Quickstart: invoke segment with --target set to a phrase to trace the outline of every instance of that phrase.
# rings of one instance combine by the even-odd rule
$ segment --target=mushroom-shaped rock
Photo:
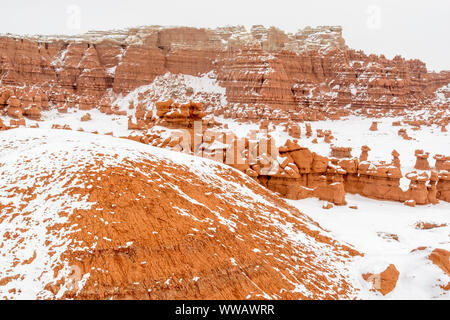
[[[378,122],[374,121],[373,121],[370,128],[368,129],[371,131],[378,131]]]
[[[397,152],[399,151],[393,150],[391,154],[393,158],[392,161],[392,165],[398,168],[402,167],[401,166],[400,160],[399,158],[400,154]]]
[[[192,128],[195,121],[202,121],[206,114],[203,110],[203,103],[191,102],[184,104],[174,103],[172,99],[167,101],[159,102],[155,104],[157,109],[156,116],[159,117],[158,124],[166,127],[175,128]],[[145,108],[138,105],[136,108],[136,120],[142,120],[151,121],[153,113],[150,115]]]
[[[298,139],[301,137],[301,130],[300,128],[297,124],[293,123],[288,125],[288,132],[291,137]]]
[[[444,201],[450,202],[450,161],[447,161],[449,168],[449,170],[440,171],[438,176],[439,180],[437,184],[437,198]]]
[[[36,104],[32,104],[30,108],[25,109],[23,112],[24,116],[34,120],[39,120],[41,117],[41,107]]]
[[[311,137],[312,135],[312,131],[311,124],[308,123],[304,126],[306,126],[306,135],[307,137]]]
[[[428,161],[429,154],[427,151],[426,153],[422,150],[415,150],[415,155],[417,159],[415,164],[414,168],[418,170],[430,170],[430,167]]]
[[[269,124],[269,120],[265,119],[261,121],[260,124],[260,130],[268,130]]]
[[[406,174],[406,178],[410,180],[409,188],[406,193],[407,199],[414,200],[418,204],[425,204],[429,203],[429,196],[428,189],[426,184],[430,179],[429,172],[425,171],[413,171]]]
[[[445,163],[448,161],[450,161],[450,157],[439,154],[437,154],[433,157],[435,160],[435,166],[436,170],[440,171],[441,170],[447,170],[446,167]]]
[[[368,153],[371,149],[367,145],[363,145],[361,148],[361,154],[359,160],[362,161],[367,161],[368,157]]]
[[[15,96],[10,96],[7,102],[7,104],[11,107],[19,108],[21,105],[21,101]]]

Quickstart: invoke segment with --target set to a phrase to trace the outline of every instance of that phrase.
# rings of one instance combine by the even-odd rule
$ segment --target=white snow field
[[[346,194],[348,206],[335,206],[328,210],[322,208],[323,202],[317,199],[286,200],[310,217],[331,233],[334,238],[352,245],[356,249],[365,255],[355,259],[351,267],[355,281],[361,283],[361,291],[358,298],[367,299],[450,299],[450,292],[446,292],[439,286],[446,286],[450,280],[449,276],[427,258],[433,249],[438,248],[450,251],[450,203],[441,201],[438,205],[419,206],[412,208],[406,206],[399,202],[385,201],[370,199],[357,195]],[[371,285],[360,276],[365,273],[378,273],[384,271],[389,264],[394,264],[400,273],[396,288],[384,297],[381,293],[371,291]],[[448,225],[427,230],[416,228],[416,223],[424,222]],[[420,247],[427,249],[411,252]],[[358,209],[348,208],[356,205]]]

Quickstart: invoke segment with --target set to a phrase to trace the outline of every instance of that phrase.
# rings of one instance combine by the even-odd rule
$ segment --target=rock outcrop
[[[450,276],[450,252],[444,249],[440,249],[438,248],[432,251],[428,258],[445,273]]]
[[[395,288],[400,274],[396,267],[391,263],[384,271],[378,274],[374,274],[368,273],[363,275],[364,279],[372,284],[372,290],[379,291],[383,296],[393,291]]]
[[[426,153],[422,150],[416,150],[415,153],[415,155],[417,159],[414,168],[420,170],[429,170],[430,168],[430,166],[428,162],[429,153],[427,151]]]
[[[191,102],[184,104],[175,103],[171,100],[163,102],[156,102],[156,114],[159,119],[156,123],[163,126],[170,128],[194,128],[194,121],[202,121],[202,120],[206,114],[203,110],[203,104],[200,102]]]

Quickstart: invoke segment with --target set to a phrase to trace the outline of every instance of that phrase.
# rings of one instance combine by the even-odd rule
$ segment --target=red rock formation
[[[24,118],[22,118],[18,120],[11,119],[10,121],[10,125],[11,127],[26,126],[26,122]]]
[[[85,115],[81,117],[81,121],[85,122],[88,121],[92,120],[91,114],[90,113],[86,113]]]
[[[436,154],[433,158],[436,160],[435,163],[435,167],[437,171],[445,170],[450,171],[450,158],[449,156],[445,156],[440,154]]]
[[[332,157],[341,158],[351,158],[352,156],[351,154],[352,148],[348,147],[340,147],[332,146],[331,149],[331,155]]]
[[[295,34],[287,34],[278,29],[255,26],[249,32],[240,27],[209,29],[149,27],[118,31],[113,38],[108,38],[106,33],[91,33],[76,39],[56,39],[0,37],[0,44],[0,109],[11,119],[11,126],[26,125],[25,119],[38,120],[42,111],[53,107],[64,113],[73,108],[84,110],[99,108],[102,113],[113,115],[128,115],[112,104],[110,93],[125,94],[142,85],[146,85],[167,72],[198,75],[210,72],[226,90],[228,105],[222,106],[218,100],[209,106],[205,103],[205,110],[245,121],[261,121],[262,129],[266,129],[269,123],[289,123],[288,132],[293,138],[301,138],[301,129],[295,122],[337,119],[359,109],[364,114],[376,118],[393,109],[401,117],[402,109],[439,105],[428,119],[406,117],[393,125],[403,123],[414,128],[434,124],[445,128],[449,121],[442,110],[444,106],[430,100],[436,89],[450,82],[450,72],[431,73],[426,70],[424,63],[399,57],[389,60],[383,56],[369,55],[347,48],[340,28],[328,27],[302,30]],[[294,198],[317,196],[337,204],[345,203],[345,191],[359,193],[370,197],[400,201],[412,200],[419,204],[434,203],[436,199],[450,199],[448,173],[442,172],[435,177],[410,174],[411,182],[410,190],[404,192],[399,188],[400,164],[397,153],[393,153],[392,166],[384,164],[362,164],[351,158],[351,149],[332,147],[332,156],[346,161],[324,158],[290,140],[280,151],[281,158],[260,154],[235,166],[281,194]],[[135,114],[128,121],[129,130],[146,130],[156,123],[171,128],[192,129],[194,121],[202,121],[205,126],[214,126],[213,119],[206,120],[202,105],[194,103],[178,104],[173,102],[167,103],[156,103],[158,113],[154,115],[148,104],[138,103],[128,106]],[[215,158],[225,146],[200,136],[200,144],[177,136],[161,138],[143,135],[134,139],[157,146],[192,152],[202,143],[201,152]],[[427,154],[417,153],[416,169],[428,170]],[[234,154],[236,158],[241,151],[248,158],[256,152],[247,139],[245,146]],[[334,140],[331,131],[318,129],[317,134],[327,144]],[[436,159],[437,170],[449,170],[448,160]],[[405,139],[410,139],[405,128],[401,128],[398,133]],[[306,123],[306,137],[312,137],[311,125]],[[367,160],[367,152],[363,151],[359,161]],[[192,95],[195,89],[187,88],[186,95]]]
[[[400,154],[395,150],[393,150],[391,154],[393,158],[392,161],[392,165],[398,168],[402,167],[401,166],[400,160],[399,158]]]
[[[417,60],[406,60],[398,56],[391,60],[383,56],[367,55],[362,52],[349,49],[346,45],[339,27],[306,28],[294,34],[287,34],[278,29],[255,26],[249,32],[242,27],[232,27],[212,29],[146,27],[115,31],[113,37],[108,37],[108,32],[91,32],[76,38],[62,37],[58,39],[42,37],[29,37],[17,38],[5,36],[0,38],[0,73],[3,87],[37,87],[46,98],[40,101],[21,99],[27,103],[31,102],[44,109],[50,106],[69,107],[78,106],[85,110],[98,106],[108,90],[124,94],[140,86],[149,84],[158,76],[167,72],[197,75],[212,71],[216,73],[221,84],[226,88],[229,106],[215,106],[219,110],[228,109],[224,115],[244,119],[258,119],[306,121],[314,121],[326,118],[336,119],[350,112],[340,108],[347,105],[367,113],[372,109],[387,111],[431,104],[434,91],[450,82],[450,72],[433,73],[426,70],[425,64]],[[7,99],[9,93],[5,93],[0,100],[0,106]],[[35,108],[31,113],[31,117],[38,116]]]
[[[367,145],[363,145],[361,148],[361,154],[359,158],[360,163],[362,161],[367,161],[368,157],[368,153],[371,149]]]
[[[369,273],[363,274],[363,278],[368,282],[372,283],[372,290],[379,291],[383,296],[391,292],[395,289],[400,273],[393,264],[390,264],[384,271],[379,274],[373,274]]]
[[[423,150],[415,150],[415,155],[417,159],[415,164],[414,168],[420,170],[430,170],[430,167],[428,161],[429,154],[427,151],[425,154]]]
[[[439,180],[436,186],[437,190],[437,198],[444,201],[450,202],[450,172],[448,171],[443,171],[439,173]]]
[[[203,111],[203,104],[201,103],[192,102],[184,104],[175,103],[171,100],[163,102],[157,102],[156,104],[158,120],[157,124],[171,128],[194,128],[194,121],[201,121],[205,115]]]
[[[378,122],[374,121],[373,123],[372,121],[371,127],[368,129],[371,131],[378,131]]]
[[[291,137],[296,139],[300,139],[301,137],[301,130],[299,126],[298,125],[293,123],[290,123],[286,126],[288,126],[288,132]]]
[[[403,128],[398,131],[398,135],[402,137],[403,139],[408,140],[412,140],[412,139],[408,134],[406,130],[406,129]]]
[[[444,249],[441,249],[437,248],[432,251],[428,258],[436,265],[445,273],[450,276],[450,252]]]
[[[308,122],[306,125],[306,136],[309,137],[312,135],[312,131],[311,126]]]
[[[143,130],[147,128],[147,127],[146,123],[142,120],[138,120],[137,123],[133,123],[131,115],[128,120],[128,129],[131,130]]]
[[[404,203],[405,205],[411,207],[415,207],[417,203],[416,202],[413,198],[412,200],[406,200]]]
[[[421,221],[415,224],[415,226],[416,229],[424,230],[428,230],[436,228],[444,227],[448,225],[449,224],[439,224],[428,222],[423,222]]]
[[[0,131],[6,130],[7,128],[7,127],[4,123],[2,119],[0,119]]]
[[[323,209],[330,209],[334,207],[332,203],[327,202],[327,203],[322,206]]]
[[[327,143],[331,143],[331,140],[335,137],[333,137],[331,132],[330,130],[326,130],[325,132],[324,130],[324,142]]]
[[[346,192],[355,193],[374,199],[399,201],[409,205],[436,204],[438,199],[448,201],[450,194],[450,186],[447,170],[438,175],[436,172],[410,172],[405,177],[411,181],[408,190],[404,191],[400,188],[400,181],[402,177],[398,152],[392,151],[393,160],[390,164],[382,161],[378,163],[367,162],[364,155],[360,161],[351,157],[351,148],[332,147],[333,158],[329,159],[312,152],[307,148],[299,146],[298,141],[287,140],[285,145],[277,149],[274,144],[274,140],[269,136],[263,139],[247,138],[241,142],[235,137],[225,139],[225,134],[219,131],[202,129],[197,141],[181,140],[179,135],[163,139],[147,135],[137,140],[161,147],[167,147],[177,151],[192,153],[228,164],[254,178],[269,189],[289,199],[301,199],[309,197],[315,197],[341,206],[346,203],[345,196]],[[159,110],[165,109],[161,114],[165,114],[168,108],[174,103],[170,101],[159,106]],[[362,146],[362,152],[368,152],[368,148]],[[318,130],[318,135],[324,134],[323,130]],[[228,156],[231,150],[232,157]]]

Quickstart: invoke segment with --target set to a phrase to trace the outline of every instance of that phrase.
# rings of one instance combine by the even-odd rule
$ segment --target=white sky
[[[418,58],[425,62],[428,68],[437,71],[450,69],[450,1],[446,0],[313,0],[304,1],[292,0],[136,0],[1,0],[0,7],[0,33],[29,34],[75,34],[93,30],[105,30],[144,25],[178,25],[200,27],[212,27],[230,25],[244,25],[248,28],[255,24],[262,24],[266,26],[276,26],[288,32],[293,32],[306,26],[331,25],[342,25],[345,41],[350,47],[363,50],[368,53],[382,53],[391,58],[398,54],[408,58]]]

